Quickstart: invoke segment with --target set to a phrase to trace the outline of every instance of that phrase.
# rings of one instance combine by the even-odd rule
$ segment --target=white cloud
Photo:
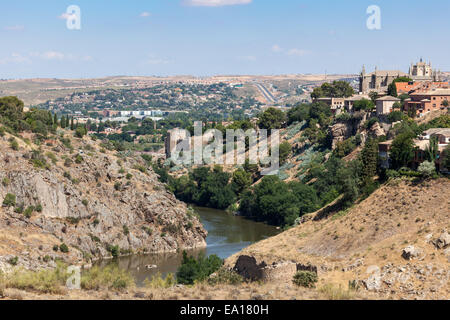
[[[12,64],[10,63],[19,64],[30,64],[34,61],[38,60],[57,61],[62,61],[77,62],[75,61],[89,62],[95,60],[91,56],[87,55],[66,54],[56,51],[47,51],[43,52],[31,52],[24,55],[16,53],[13,53],[8,57],[0,59],[0,64]]]
[[[143,64],[150,65],[158,65],[167,64],[171,63],[171,61],[167,59],[157,57],[153,55],[149,55],[147,59],[143,61]]]
[[[217,7],[231,5],[240,5],[249,4],[253,1],[251,0],[185,0],[185,4],[186,4],[190,6],[198,6]]]
[[[280,52],[284,50],[278,45],[276,44],[272,46],[272,51],[275,52]]]
[[[293,56],[300,56],[298,57],[304,56],[310,53],[309,52],[309,51],[303,49],[299,49],[295,48],[294,49],[290,49],[287,53],[288,55]]]
[[[25,29],[26,28],[22,25],[15,25],[13,26],[8,26],[4,27],[4,30],[9,31],[21,31]]]
[[[29,57],[16,53],[12,53],[10,56],[2,59],[0,59],[0,65],[11,64],[29,64],[31,63],[31,59]]]
[[[60,52],[52,51],[48,51],[39,55],[39,57],[48,60],[64,60],[66,57],[67,59],[66,55]]]
[[[147,12],[142,12],[140,15],[140,17],[145,17],[143,18],[151,16],[151,13]]]

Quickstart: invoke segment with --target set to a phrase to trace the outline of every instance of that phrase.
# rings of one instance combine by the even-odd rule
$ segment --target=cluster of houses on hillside
[[[396,105],[402,107],[399,109],[411,116],[421,117],[432,111],[449,108],[450,98],[450,87],[448,82],[442,81],[441,72],[432,70],[431,63],[427,64],[422,61],[416,64],[412,64],[408,74],[396,70],[380,71],[376,70],[372,73],[366,74],[364,66],[360,76],[360,80],[359,93],[347,98],[324,97],[316,99],[329,105],[336,115],[344,112],[353,113],[353,108],[355,101],[366,99],[371,99],[370,94],[375,92],[378,96],[375,102],[377,116],[386,115],[394,111]],[[396,82],[395,85],[398,96],[407,95],[408,97],[404,99],[388,95],[388,87],[395,80],[401,77],[408,78],[413,81],[407,82]]]
[[[443,165],[442,161],[445,150],[450,143],[450,128],[434,128],[426,131],[417,139],[414,140],[415,148],[413,158],[411,162],[411,166],[413,169],[417,169],[421,163],[427,159],[426,156],[427,149],[429,148],[431,139],[436,138],[438,148],[435,163],[437,170],[444,172],[448,172],[448,168]],[[390,168],[391,164],[389,153],[393,140],[388,140],[379,144],[379,154],[381,161],[381,166],[386,169]]]
[[[347,98],[323,97],[314,100],[328,104],[335,115],[345,112],[351,114],[355,112],[354,103],[364,99],[371,100],[375,95],[376,115],[381,119],[387,119],[383,117],[395,111],[401,111],[412,117],[423,117],[431,112],[439,110],[449,110],[450,94],[450,87],[448,82],[444,82],[440,71],[433,70],[431,63],[426,63],[421,60],[417,64],[412,64],[408,74],[397,70],[380,71],[376,69],[370,73],[366,73],[364,66],[360,76],[359,93]],[[442,160],[446,148],[450,142],[450,129],[439,128],[425,131],[423,135],[414,141],[415,149],[411,167],[415,169],[426,159],[426,152],[432,138],[436,138],[438,142],[438,153],[435,163],[437,169],[444,172],[449,169],[443,167]],[[379,154],[384,168],[390,168],[389,152],[393,140],[379,143]],[[394,83],[397,97],[388,95],[389,87]],[[395,82],[399,77],[412,80],[408,82]]]

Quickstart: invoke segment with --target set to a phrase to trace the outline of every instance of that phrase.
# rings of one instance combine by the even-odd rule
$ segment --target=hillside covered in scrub
[[[360,292],[370,292],[383,299],[450,299],[450,182],[447,178],[425,181],[404,178],[389,181],[360,203],[344,211],[336,211],[330,206],[302,217],[300,224],[274,237],[264,240],[245,249],[227,260],[227,265],[233,267],[238,257],[245,255],[256,258],[256,263],[268,265],[293,262],[316,272],[318,276],[317,288],[330,283],[347,290],[354,290]],[[284,275],[285,282],[291,281],[295,271],[288,276]]]
[[[141,156],[125,155],[107,150],[98,142],[85,135],[85,127],[77,126],[73,130],[61,128],[61,122],[46,111],[34,109],[23,113],[23,103],[15,97],[0,98],[0,207],[0,270],[7,270],[17,265],[32,269],[54,267],[59,259],[70,264],[89,264],[92,260],[136,253],[164,252],[205,246],[206,232],[194,212],[168,192],[146,161]]]

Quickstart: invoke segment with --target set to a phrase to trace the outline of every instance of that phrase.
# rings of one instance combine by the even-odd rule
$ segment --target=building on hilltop
[[[395,97],[389,96],[386,96],[376,99],[376,112],[378,116],[381,115],[386,115],[392,112],[395,103],[400,103],[401,100]]]
[[[422,117],[427,113],[437,110],[444,109],[449,107],[450,97],[450,89],[432,89],[424,91],[419,90],[410,94],[410,98],[406,99],[403,107],[405,112],[406,112],[411,116],[418,116]]]
[[[383,93],[387,92],[388,87],[396,78],[401,77],[408,77],[408,74],[398,70],[390,70],[380,71],[375,68],[375,71],[371,73],[366,73],[364,65],[362,71],[360,75],[360,85],[359,89],[360,93],[366,94],[375,91],[373,92]]]
[[[415,81],[427,81],[440,82],[441,80],[441,72],[432,69],[432,65],[431,62],[427,63],[423,62],[423,61],[422,57],[419,62],[415,64],[411,63],[411,65],[409,71],[409,77]]]

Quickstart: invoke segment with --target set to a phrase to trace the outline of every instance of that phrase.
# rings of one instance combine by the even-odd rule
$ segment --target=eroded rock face
[[[146,173],[133,169],[136,164],[135,159],[126,159],[118,166],[116,157],[102,154],[89,156],[85,154],[83,163],[65,167],[62,163],[58,163],[47,170],[34,168],[23,154],[23,150],[15,153],[1,153],[2,145],[0,140],[0,181],[7,177],[8,184],[0,185],[0,203],[8,193],[16,195],[15,206],[0,208],[0,230],[7,232],[10,228],[14,228],[24,234],[31,228],[36,232],[52,236],[57,243],[66,243],[70,248],[70,252],[80,252],[70,260],[80,260],[84,255],[96,258],[111,257],[111,247],[118,246],[121,254],[140,253],[167,252],[206,246],[205,238],[207,234],[197,217],[159,182],[155,173],[150,168]],[[31,206],[40,210],[35,210],[30,218],[25,217],[18,207],[25,209]],[[126,173],[131,173],[133,178],[125,179]],[[24,257],[20,262],[32,260]],[[21,251],[13,253],[21,257]],[[13,248],[5,244],[4,249]]]

